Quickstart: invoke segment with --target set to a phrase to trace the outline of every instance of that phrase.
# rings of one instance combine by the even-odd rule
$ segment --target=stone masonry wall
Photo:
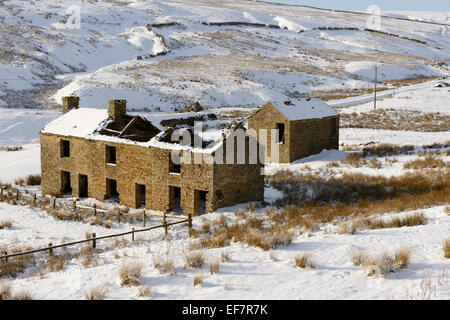
[[[120,196],[120,203],[129,207],[138,207],[136,192],[136,184],[146,185],[146,208],[159,211],[172,210],[173,195],[170,191],[170,187],[181,187],[180,202],[184,214],[198,214],[200,210],[200,191],[206,191],[206,212],[211,212],[220,207],[237,203],[263,199],[264,182],[263,177],[259,174],[260,166],[239,165],[235,166],[210,164],[206,163],[198,164],[191,163],[187,164],[182,163],[180,173],[169,173],[171,151],[153,147],[144,147],[130,144],[81,139],[72,137],[67,138],[49,134],[41,134],[41,160],[42,190],[44,194],[60,195],[61,191],[61,170],[70,172],[72,196],[79,197],[79,174],[88,175],[88,196],[103,201],[108,195],[106,179],[112,179],[117,181],[117,190]],[[106,145],[116,147],[116,164],[106,164]],[[70,157],[62,158],[60,152],[60,139],[70,140]],[[214,191],[219,188],[226,197],[226,201],[217,202]]]

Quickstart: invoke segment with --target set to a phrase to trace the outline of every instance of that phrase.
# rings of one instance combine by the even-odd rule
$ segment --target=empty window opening
[[[78,175],[79,189],[79,197],[88,197],[88,176],[86,175],[80,174]]]
[[[194,215],[202,215],[206,213],[206,204],[208,191],[199,190],[195,190],[194,195],[195,199],[194,200],[195,202],[194,207],[194,211],[195,209]]]
[[[137,184],[136,182],[135,186],[136,204],[136,208],[145,208],[146,206],[146,186],[141,184]]]
[[[174,212],[178,214],[182,214],[183,212],[182,208],[181,207],[181,187],[169,186],[169,202],[170,200],[169,206],[169,210]]]
[[[71,194],[72,192],[71,182],[70,177],[70,172],[65,171],[61,171],[61,193],[64,194]]]
[[[181,173],[181,167],[180,156],[176,154],[172,153],[171,153],[169,157],[169,172],[178,174]]]
[[[117,187],[117,181],[113,179],[108,179],[107,177],[106,182],[106,198],[109,199],[118,201],[119,199],[119,195]]]
[[[335,137],[337,134],[337,121],[336,119],[332,119],[331,121],[330,136],[331,137]]]
[[[106,163],[111,164],[116,164],[116,147],[112,146],[106,146]]]
[[[61,140],[60,143],[60,153],[61,157],[70,157],[70,141],[66,140]]]
[[[284,143],[285,127],[286,126],[282,123],[278,123],[276,124],[276,128],[278,131],[278,143]]]

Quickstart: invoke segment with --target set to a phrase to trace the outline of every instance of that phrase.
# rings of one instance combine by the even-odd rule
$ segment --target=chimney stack
[[[78,109],[79,107],[79,97],[75,96],[64,96],[66,97],[62,97],[62,109],[63,115],[72,109]]]
[[[121,121],[126,113],[126,100],[109,100],[109,110],[108,112],[110,117],[115,121]]]

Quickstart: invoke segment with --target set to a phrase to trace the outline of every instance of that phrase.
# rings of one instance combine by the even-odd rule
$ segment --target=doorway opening
[[[70,172],[65,171],[61,171],[61,192],[63,195],[72,193],[71,181],[70,176]]]
[[[146,186],[142,184],[137,184],[136,182],[135,187],[136,206],[136,208],[145,208],[146,206]]]
[[[79,197],[84,198],[88,197],[88,176],[86,175],[80,174],[78,175],[79,189]]]
[[[181,188],[179,187],[173,186],[169,186],[169,210],[173,211],[178,214],[182,214],[183,212],[182,208],[181,207]]]

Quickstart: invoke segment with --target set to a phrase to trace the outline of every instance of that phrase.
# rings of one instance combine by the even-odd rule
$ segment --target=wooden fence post
[[[52,243],[50,243],[48,244],[49,250],[49,257],[52,257],[53,255],[53,249],[50,247],[52,247]]]
[[[96,233],[93,233],[92,236],[93,245],[93,249],[97,248],[96,247]]]
[[[7,261],[8,263],[8,258],[6,257],[8,253],[7,253],[5,250],[4,255],[6,258],[4,258],[6,263]]]
[[[118,212],[118,222],[120,225],[121,219],[121,211],[119,207]]]
[[[145,208],[143,211],[143,223],[142,225],[145,229],[146,225],[146,217]]]
[[[36,207],[36,204],[37,198],[36,194],[34,194],[33,199],[33,206]]]
[[[189,233],[189,237],[192,237],[192,215],[190,212],[188,215],[188,223]]]
[[[164,212],[163,215],[163,221],[165,232],[166,237],[168,234],[168,228],[166,220],[166,212]]]
[[[74,219],[75,221],[77,217],[76,216],[76,202],[77,201],[73,200],[73,205],[72,203],[74,215]]]
[[[4,200],[4,189],[2,186],[0,196],[0,201],[3,202]]]
[[[135,230],[133,226],[132,231],[132,242],[136,241],[135,240],[135,234],[134,230]]]
[[[94,204],[94,215],[97,216],[97,211],[96,204]]]
[[[56,197],[54,197],[53,200],[53,209],[57,208],[56,207]]]
[[[19,191],[17,188],[16,193],[16,200],[19,200]]]

